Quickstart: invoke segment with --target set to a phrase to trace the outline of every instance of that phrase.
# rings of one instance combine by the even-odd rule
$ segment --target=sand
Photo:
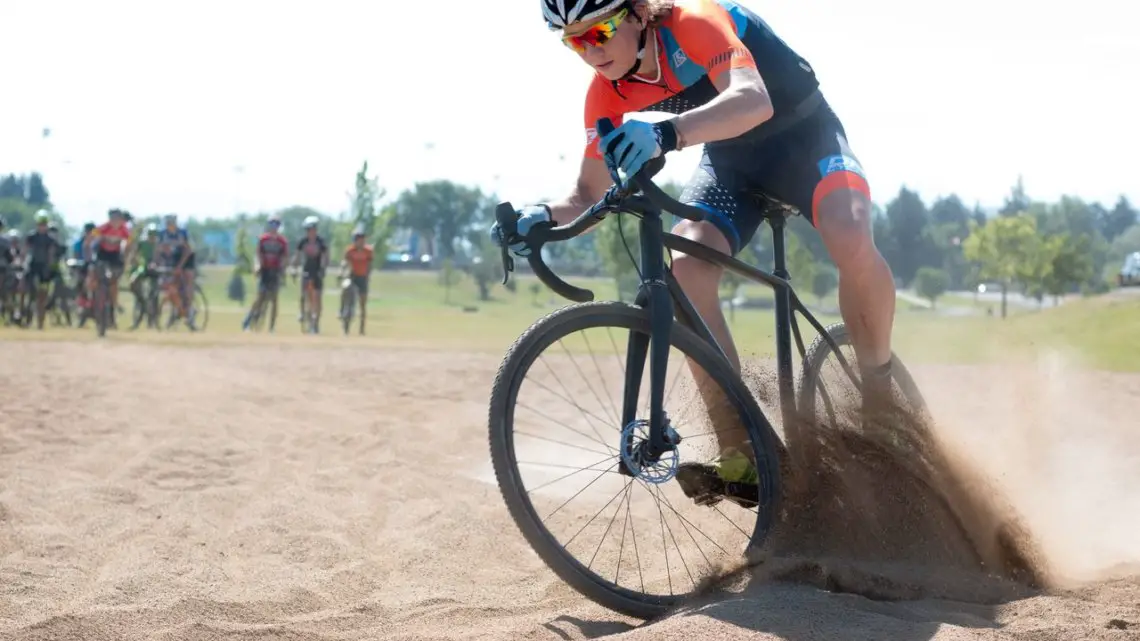
[[[893,509],[923,494],[891,462],[833,471],[833,495],[794,515],[773,543],[774,557],[748,571],[745,589],[728,594],[715,590],[661,619],[642,623],[589,602],[551,573],[519,534],[488,471],[487,398],[498,361],[494,356],[409,349],[324,349],[295,345],[190,348],[118,343],[88,344],[16,342],[0,345],[0,638],[25,640],[242,639],[733,639],[808,640],[1112,639],[1140,637],[1140,376],[1076,371],[1053,358],[1033,367],[938,366],[915,369],[936,417],[942,450],[969,463],[966,477],[984,479],[992,488],[967,487],[966,535],[943,514],[898,514]],[[988,578],[970,570],[975,555],[1001,560],[992,526],[1007,517],[1021,521],[1038,588],[998,567]],[[883,536],[855,535],[858,528],[877,528]],[[839,500],[860,497],[861,510]]]

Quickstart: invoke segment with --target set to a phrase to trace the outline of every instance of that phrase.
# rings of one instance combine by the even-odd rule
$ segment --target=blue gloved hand
[[[648,161],[676,148],[677,144],[676,132],[671,122],[652,123],[636,120],[629,120],[602,138],[599,144],[606,163],[612,172],[621,171],[623,183],[638,172]]]
[[[518,210],[517,234],[521,237],[525,237],[536,224],[551,224],[551,215],[549,210],[546,206],[538,205],[529,205]],[[525,257],[531,253],[531,249],[524,239],[510,245],[509,247],[516,255]],[[497,220],[491,227],[490,232],[492,240],[500,248],[504,242],[502,231]]]

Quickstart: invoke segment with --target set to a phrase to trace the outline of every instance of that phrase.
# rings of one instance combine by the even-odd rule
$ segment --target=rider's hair
[[[646,6],[647,23],[651,25],[657,24],[670,14],[674,7],[675,0],[641,0]]]

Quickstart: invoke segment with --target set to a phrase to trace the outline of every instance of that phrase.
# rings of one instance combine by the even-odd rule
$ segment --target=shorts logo
[[[826,176],[833,173],[843,171],[849,171],[865,178],[865,175],[861,166],[858,161],[851,157],[843,155],[832,155],[818,162],[818,166],[822,176]]]
[[[594,142],[597,138],[597,132],[595,128],[587,128],[586,131],[587,144]]]

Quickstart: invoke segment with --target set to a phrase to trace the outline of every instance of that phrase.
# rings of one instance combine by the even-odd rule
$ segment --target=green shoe
[[[744,454],[733,448],[728,448],[713,464],[683,463],[678,468],[676,479],[686,496],[699,505],[712,506],[725,499],[746,508],[755,508],[758,504],[758,472],[753,462]]]

